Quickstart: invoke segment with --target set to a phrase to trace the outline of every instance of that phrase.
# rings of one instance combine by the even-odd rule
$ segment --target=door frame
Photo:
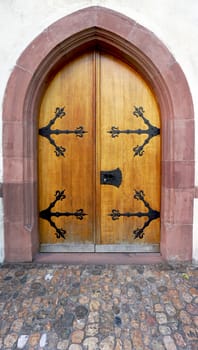
[[[186,79],[178,63],[162,42],[151,32],[131,19],[121,14],[102,7],[89,7],[62,18],[50,26],[37,37],[25,50],[18,59],[8,82],[5,94],[3,108],[3,152],[4,178],[3,187],[4,207],[5,261],[32,261],[39,250],[37,195],[37,120],[39,104],[48,79],[65,62],[84,50],[97,46],[109,52],[133,66],[150,85],[157,99],[161,115],[162,154],[161,169],[161,236],[160,249],[161,257],[166,260],[191,260],[192,256],[193,200],[195,195],[194,178],[194,115],[192,99]]]

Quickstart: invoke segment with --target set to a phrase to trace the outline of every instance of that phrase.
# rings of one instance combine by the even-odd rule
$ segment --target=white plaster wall
[[[0,0],[0,106],[0,138],[2,138],[1,125],[2,103],[7,81],[17,59],[28,44],[42,31],[48,26],[60,18],[81,8],[96,5],[104,6],[125,14],[152,31],[161,39],[173,54],[183,70],[189,83],[194,103],[196,121],[196,135],[198,131],[198,47],[197,43],[198,39],[198,0],[192,0],[110,0],[37,0]],[[3,207],[0,202],[0,261],[3,261],[3,233],[2,224],[3,218]],[[197,230],[194,229],[194,246],[193,251],[198,261],[198,240],[196,237]],[[196,142],[196,184],[198,187],[198,136]],[[2,143],[0,139],[0,182],[2,182]],[[198,210],[198,205],[195,204],[194,217]]]

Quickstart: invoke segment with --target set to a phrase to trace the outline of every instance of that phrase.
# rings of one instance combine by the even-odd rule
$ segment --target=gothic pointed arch
[[[5,217],[5,261],[31,261],[38,252],[39,244],[37,221],[37,112],[41,96],[47,82],[53,72],[79,52],[97,46],[124,60],[135,68],[151,86],[157,99],[161,113],[162,135],[162,171],[161,206],[162,210],[161,221],[161,258],[166,259],[190,260],[192,256],[192,230],[194,186],[194,116],[192,99],[186,79],[182,70],[173,56],[162,42],[150,31],[129,18],[106,8],[98,7],[89,7],[71,14],[57,21],[41,33],[25,50],[18,59],[8,82],[5,94],[3,108],[3,155],[4,177],[3,189]]]

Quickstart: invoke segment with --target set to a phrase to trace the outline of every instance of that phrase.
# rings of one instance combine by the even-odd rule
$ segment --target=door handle
[[[114,186],[119,187],[122,181],[122,174],[120,169],[118,168],[113,170],[107,171],[101,171],[100,174],[100,183],[106,185],[110,185]]]

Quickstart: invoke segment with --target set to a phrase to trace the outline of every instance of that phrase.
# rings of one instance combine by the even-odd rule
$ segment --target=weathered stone
[[[153,304],[159,304],[160,301],[159,294],[155,294],[153,293],[152,292],[151,297]]]
[[[86,323],[84,319],[78,320],[78,319],[74,321],[73,324],[74,329],[80,329],[81,330],[85,328]]]
[[[102,350],[114,350],[115,338],[113,336],[109,336],[105,338],[100,342],[99,349]]]
[[[193,321],[196,327],[198,328],[198,315],[193,317]]]
[[[99,321],[99,312],[90,312],[88,316],[88,323],[98,323]]]
[[[138,330],[133,330],[131,334],[131,339],[133,346],[134,349],[143,349],[144,347],[142,340],[142,336],[140,331]]]
[[[168,315],[171,316],[175,316],[176,315],[176,311],[175,307],[171,304],[166,304],[165,306],[165,310]]]
[[[140,325],[139,329],[141,330],[142,334],[149,333],[149,331],[150,327],[148,326],[149,325],[144,322],[141,322]]]
[[[83,346],[88,350],[96,350],[98,347],[98,338],[96,337],[87,337],[83,342]]]
[[[91,323],[93,324],[88,324],[85,329],[86,336],[94,336],[98,334],[99,324],[97,323]]]
[[[59,341],[57,345],[57,350],[64,350],[68,349],[69,341],[67,340],[62,340],[64,341]]]
[[[182,301],[178,298],[173,298],[172,301],[173,304],[177,310],[182,310],[184,307],[185,306],[183,301]]]
[[[184,310],[181,310],[179,314],[179,317],[183,324],[191,324],[192,322],[192,320],[188,313]]]
[[[178,298],[179,296],[178,290],[176,289],[169,289],[168,294],[170,299],[171,298]]]
[[[83,296],[79,298],[79,303],[83,305],[85,305],[89,303],[89,298],[87,296]]]
[[[182,295],[183,300],[187,303],[191,303],[191,302],[193,298],[191,294],[186,292],[183,292]]]
[[[116,338],[120,338],[121,336],[121,328],[119,327],[115,327],[114,331],[115,333]]]
[[[182,335],[177,332],[174,334],[174,338],[176,342],[176,346],[177,345],[182,348],[186,348],[186,343],[183,338]]]
[[[138,266],[137,265],[136,269],[138,273],[142,275],[144,272],[144,266],[140,266],[142,265]]]
[[[184,332],[186,336],[187,339],[190,340],[197,341],[198,339],[198,330],[195,328],[191,326],[184,326]]]
[[[44,333],[44,335],[43,333],[40,339],[39,345],[41,348],[45,347],[45,346],[47,343],[47,334]]]
[[[112,309],[115,314],[119,314],[120,312],[120,307],[117,305],[113,305],[113,308]]]
[[[159,328],[160,333],[163,335],[170,335],[171,333],[171,329],[167,326],[160,325]]]
[[[28,340],[29,336],[27,335],[20,335],[17,342],[17,349],[23,349],[25,346]]]
[[[196,315],[194,316],[198,315],[198,305],[194,304],[188,304],[186,308],[187,312],[188,312],[192,315]]]
[[[33,282],[35,283],[32,283],[30,291],[30,295],[36,295],[43,296],[46,292],[46,290],[45,286],[38,282]]]
[[[149,326],[153,326],[157,324],[155,323],[157,323],[155,318],[149,314],[147,314],[146,319],[146,321]]]
[[[33,347],[38,346],[40,338],[40,334],[38,333],[34,333],[30,335],[28,343],[29,343],[29,345]]]
[[[113,293],[113,295],[119,297],[121,294],[121,289],[119,288],[114,288]]]
[[[155,283],[156,281],[157,280],[153,277],[151,276],[146,279],[151,283]]]
[[[158,323],[161,324],[166,324],[167,322],[167,317],[165,313],[156,313],[156,318]]]
[[[11,331],[16,332],[16,333],[20,332],[23,325],[24,321],[23,319],[18,319],[14,321],[11,327]]]
[[[114,329],[114,323],[100,323],[99,330],[99,335],[100,333],[102,337],[105,337],[114,331],[115,327]],[[117,326],[116,328],[118,328]]]
[[[22,277],[25,273],[25,271],[21,270],[15,272],[15,277]]]
[[[159,292],[162,293],[166,292],[168,288],[166,287],[168,286],[161,285],[163,286],[159,286],[158,289]]]
[[[80,344],[82,341],[84,337],[84,331],[80,330],[77,330],[71,333],[71,339],[72,343]]]
[[[92,298],[99,298],[101,295],[102,294],[100,289],[93,289],[92,293],[91,297],[92,295]]]
[[[82,346],[78,344],[72,344],[69,346],[69,350],[82,350]]]
[[[66,306],[68,302],[68,298],[67,297],[65,298],[60,298],[59,303],[60,305],[65,307]]]
[[[121,339],[116,339],[116,343],[115,348],[114,350],[122,350],[123,348],[122,342]]]
[[[132,345],[130,340],[126,339],[124,339],[123,342],[123,350],[132,350]]]
[[[155,304],[154,307],[155,312],[164,312],[164,307],[160,304]]]
[[[121,326],[122,322],[122,319],[118,316],[117,315],[114,319],[114,322],[116,326]]]
[[[76,307],[75,312],[77,319],[82,319],[86,317],[88,313],[88,309],[84,306],[82,305],[80,305]]]
[[[191,288],[190,287],[189,292],[193,297],[198,296],[198,288]]]
[[[167,335],[166,337],[165,335],[163,339],[165,347],[167,350],[177,350],[174,340],[171,338],[173,337],[171,337]]]
[[[136,266],[114,265],[88,273],[93,270],[92,266],[87,270],[86,266],[70,265],[62,268],[58,265],[49,269],[45,265],[31,270],[31,274],[23,265],[23,273],[15,274],[20,269],[13,267],[5,270],[3,266],[0,270],[0,348],[7,350],[14,349],[31,349],[64,350],[69,349],[82,350],[101,350],[101,344],[104,349],[125,350],[151,350],[162,350],[187,349],[197,350],[198,322],[197,269],[188,270],[189,280],[183,280],[178,269],[164,270],[155,265],[143,267],[142,274],[137,272]],[[69,291],[77,295],[68,295]],[[54,277],[46,278],[47,274]],[[182,272],[186,270],[182,268]]]
[[[146,347],[150,345],[150,338],[149,333],[144,333],[143,336],[143,342],[145,346]]]
[[[45,276],[45,280],[47,281],[51,281],[52,277],[53,279],[53,274],[49,273],[48,272]]]
[[[63,339],[68,339],[68,338],[70,335],[71,331],[70,327],[71,327],[73,322],[71,322],[71,319],[68,319],[67,321],[64,319],[58,319],[54,324],[54,328],[58,336],[62,338]]]
[[[18,337],[17,334],[14,333],[10,333],[12,334],[8,334],[5,338],[4,341],[4,345],[5,349],[11,349],[16,342]]]
[[[144,321],[146,319],[147,313],[144,311],[140,311],[139,313],[139,317],[140,321]]]
[[[100,302],[97,300],[93,299],[92,301],[91,299],[90,306],[90,311],[98,311],[100,307]]]
[[[151,343],[151,349],[154,350],[164,350],[165,348],[163,344],[161,344],[163,343],[155,339],[153,339]]]

